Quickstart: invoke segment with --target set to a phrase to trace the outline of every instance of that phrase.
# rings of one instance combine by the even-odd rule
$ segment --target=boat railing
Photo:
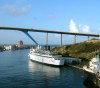
[[[34,48],[30,49],[30,53],[34,53],[32,52],[37,53],[38,53],[46,55],[49,55],[55,58],[57,57],[58,58],[62,57],[62,55],[58,55],[57,53],[52,52],[48,50],[38,49],[32,49]]]

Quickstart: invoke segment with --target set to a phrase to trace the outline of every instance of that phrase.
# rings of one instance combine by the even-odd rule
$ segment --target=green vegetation
[[[69,56],[79,58],[86,61],[87,59],[89,61],[91,59],[97,54],[95,53],[100,53],[100,41],[99,40],[97,41],[92,41],[79,43],[70,45],[65,45],[61,47],[57,47],[52,49],[52,51],[61,55],[65,56]]]
[[[100,39],[94,38],[90,39],[93,40],[98,40]]]

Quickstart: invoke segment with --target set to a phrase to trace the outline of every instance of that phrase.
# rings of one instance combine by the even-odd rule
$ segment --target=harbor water
[[[75,68],[69,67],[60,67],[62,68],[57,67],[53,67],[37,63],[29,61],[28,55],[29,49],[24,49],[26,50],[22,50],[8,51],[0,52],[0,88],[86,88],[84,84],[84,81],[87,75],[84,71]]]

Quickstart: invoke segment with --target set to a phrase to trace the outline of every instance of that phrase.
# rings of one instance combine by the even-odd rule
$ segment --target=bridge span
[[[9,27],[0,27],[0,30],[16,30],[24,32],[26,34],[28,34],[26,35],[32,39],[32,41],[33,41],[37,44],[39,43],[36,43],[36,42],[28,33],[28,31],[35,32],[40,32],[47,33],[46,42],[47,46],[48,44],[48,33],[50,33],[61,34],[61,46],[62,44],[62,35],[65,34],[70,35],[74,35],[75,37],[74,41],[75,39],[75,44],[76,42],[76,37],[79,36],[87,36],[89,41],[89,37],[100,37],[100,34],[93,34],[85,33],[81,33],[77,32],[79,33],[73,32],[67,32],[61,31],[47,30],[42,30],[34,28],[23,28]]]

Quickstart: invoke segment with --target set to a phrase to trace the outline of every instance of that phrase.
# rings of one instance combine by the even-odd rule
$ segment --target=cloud
[[[8,13],[13,16],[21,16],[29,13],[30,11],[30,5],[24,6],[18,8],[17,6],[13,5],[9,4],[11,5],[6,5],[4,6],[4,10]]]
[[[71,19],[70,22],[69,26],[70,32],[79,32],[79,31],[83,33],[92,33],[89,26],[87,25],[85,25],[79,24],[77,28],[75,21],[74,23],[73,19]]]
[[[73,18],[72,20],[71,18],[69,26],[70,32],[79,32],[77,27],[74,21],[73,22]]]
[[[91,33],[90,28],[88,25],[83,25],[82,28],[82,32],[85,33]]]

